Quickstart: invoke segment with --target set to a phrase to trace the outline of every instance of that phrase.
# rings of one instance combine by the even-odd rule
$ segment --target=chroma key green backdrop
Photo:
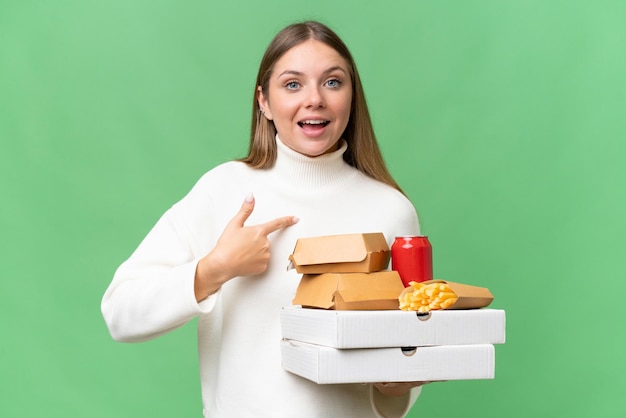
[[[326,22],[346,40],[357,60],[384,155],[392,171],[415,204],[434,249],[435,277],[489,287],[496,297],[492,306],[507,310],[507,342],[496,347],[496,379],[438,383],[427,386],[409,417],[626,417],[624,342],[626,171],[626,3],[621,1],[467,0],[330,1],[189,1],[0,0],[0,304],[1,308],[0,415],[4,417],[172,418],[202,416],[194,323],[156,340],[135,345],[112,342],[100,314],[100,299],[113,274],[161,214],[213,165],[242,155],[246,151],[254,78],[262,52],[276,31],[292,21],[313,18]]]

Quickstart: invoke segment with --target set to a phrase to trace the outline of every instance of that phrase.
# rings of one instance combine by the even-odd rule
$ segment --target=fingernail
[[[254,199],[254,197],[252,193],[251,192],[246,195],[245,200],[246,202],[251,203]]]
[[[292,220],[294,224],[299,222],[300,218],[295,216],[291,218],[293,219]]]

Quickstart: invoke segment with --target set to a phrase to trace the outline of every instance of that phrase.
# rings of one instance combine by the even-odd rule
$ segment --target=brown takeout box
[[[303,275],[297,289],[293,304],[308,308],[316,308],[342,310],[399,310],[398,298],[404,287],[398,273],[394,271],[381,271],[370,273],[328,273],[317,275]]]
[[[469,309],[486,307],[493,301],[494,297],[491,292],[487,288],[464,284],[441,280],[429,280],[421,283],[425,285],[432,283],[442,283],[447,284],[450,288],[458,297],[457,301],[446,309]],[[400,297],[407,293],[411,292],[414,290],[410,285],[401,292]]]
[[[367,273],[385,270],[389,264],[390,256],[390,250],[383,233],[363,233],[361,234],[349,234],[302,238],[298,239],[293,252],[289,257],[290,265],[294,267],[298,273],[305,274],[340,273]]]

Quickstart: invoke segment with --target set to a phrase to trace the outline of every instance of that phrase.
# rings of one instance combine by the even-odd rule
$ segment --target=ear
[[[262,87],[258,85],[257,90],[257,101],[260,109],[262,113],[266,118],[267,119],[271,121],[273,119],[271,113],[269,106],[269,102],[264,95],[262,91]]]

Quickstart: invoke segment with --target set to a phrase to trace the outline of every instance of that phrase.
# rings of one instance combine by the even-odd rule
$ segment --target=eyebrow
[[[286,70],[277,76],[281,77],[285,75],[290,75],[301,76],[305,74],[301,72],[294,70]],[[324,75],[331,73],[334,71],[338,70],[344,73],[344,74],[348,74],[347,73],[341,66],[333,66],[324,71],[323,74]]]

